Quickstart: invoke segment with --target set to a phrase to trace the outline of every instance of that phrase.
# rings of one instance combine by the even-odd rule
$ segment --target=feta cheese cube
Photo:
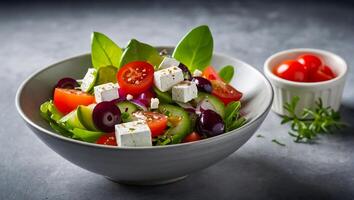
[[[158,68],[159,69],[165,69],[171,67],[178,67],[180,63],[180,62],[173,58],[169,57],[164,57],[163,61],[161,63]]]
[[[94,93],[96,102],[99,103],[105,101],[110,101],[119,98],[119,95],[118,90],[119,86],[116,82],[116,84],[111,83],[107,83],[105,84],[99,85],[94,87]]]
[[[115,132],[117,143],[119,147],[137,147],[148,146],[152,146],[151,132],[146,122],[142,120],[138,120],[140,121],[136,121],[115,125]]]
[[[132,100],[133,98],[134,97],[130,94],[127,94],[126,99],[128,100]]]
[[[195,82],[188,81],[184,81],[172,87],[172,99],[175,101],[183,102],[184,103],[188,102],[197,97],[198,90]]]
[[[172,87],[173,86],[179,83],[184,80],[184,78],[183,73],[181,69],[177,67],[171,67],[157,71],[154,72],[154,84],[160,91],[165,92],[171,89]]]
[[[202,71],[201,71],[197,69],[193,72],[193,76],[202,76]]]
[[[81,89],[83,92],[87,92],[92,88],[95,83],[97,74],[97,70],[94,68],[89,68],[87,72],[82,80]]]
[[[159,99],[157,98],[151,98],[150,107],[152,109],[157,109],[159,104]]]

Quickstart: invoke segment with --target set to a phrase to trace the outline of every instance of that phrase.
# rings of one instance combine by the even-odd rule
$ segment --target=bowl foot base
[[[163,180],[141,181],[134,181],[116,180],[114,179],[109,177],[105,177],[109,180],[116,183],[128,185],[132,185],[147,186],[161,185],[173,183],[184,179],[189,175],[185,175],[187,176],[183,176],[171,179]]]

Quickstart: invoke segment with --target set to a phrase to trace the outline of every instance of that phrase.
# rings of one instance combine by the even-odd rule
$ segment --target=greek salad
[[[210,65],[213,52],[213,39],[208,26],[203,25],[193,29],[183,37],[174,50],[172,55],[168,55],[166,49],[159,52],[156,48],[135,39],[131,40],[125,48],[121,48],[104,34],[96,32],[92,33],[91,51],[92,67],[88,68],[86,74],[79,80],[69,77],[57,77],[60,79],[54,87],[52,99],[45,102],[40,106],[40,114],[57,133],[70,138],[86,142],[123,147],[135,147],[176,144],[195,141],[223,134],[240,127],[245,124],[246,120],[240,113],[242,93],[229,84],[234,74],[234,67],[229,65],[223,67],[218,72]]]

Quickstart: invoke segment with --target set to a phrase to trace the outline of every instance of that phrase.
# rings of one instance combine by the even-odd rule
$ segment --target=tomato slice
[[[294,60],[288,60],[286,61],[285,61],[273,69],[273,73],[279,77],[287,80],[301,82],[306,82],[309,80],[308,75],[309,75],[307,70],[305,66],[299,62]]]
[[[55,88],[54,95],[54,104],[59,111],[65,114],[66,114],[77,108],[80,105],[84,105],[86,106],[91,104],[95,102],[95,97],[89,94],[78,90],[70,89],[59,88]]]
[[[153,79],[154,69],[152,65],[146,62],[138,61],[134,61],[136,62],[131,62],[125,65],[118,71],[117,75],[117,79],[120,86],[122,90],[128,94],[135,95],[137,95],[144,91],[148,90],[153,84]]]
[[[200,135],[196,132],[193,132],[189,134],[181,141],[184,143],[197,141],[202,139]]]
[[[322,67],[322,62],[320,58],[314,55],[310,54],[306,54],[304,55],[300,55],[302,56],[298,57],[297,61],[303,65],[304,65],[306,70],[307,70],[309,74],[313,74],[314,73],[321,67]]]
[[[211,66],[206,67],[203,71],[202,76],[207,79],[210,80],[222,80],[215,69]]]
[[[98,144],[106,145],[117,146],[116,137],[114,132],[112,133],[108,133],[101,136],[96,142]]]
[[[145,120],[150,129],[152,137],[156,137],[163,134],[167,126],[167,122],[168,120],[167,116],[164,115],[160,113],[154,112],[142,111],[138,111],[133,113],[133,116],[138,119]]]
[[[219,80],[211,80],[212,88],[213,88],[212,93],[213,95],[217,97],[223,101],[225,105],[232,101],[237,101],[241,99],[243,94],[230,85]]]

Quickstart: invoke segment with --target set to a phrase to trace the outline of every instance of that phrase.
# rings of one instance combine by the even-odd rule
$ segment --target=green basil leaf
[[[210,64],[212,58],[213,50],[213,38],[208,26],[204,25],[197,27],[192,30],[188,33],[183,38],[178,44],[175,49],[172,56],[173,57],[188,67],[192,72],[196,69],[202,70]]]
[[[49,121],[49,124],[53,130],[54,130],[62,135],[66,137],[72,137],[72,133],[67,129],[59,124],[58,124],[55,122],[51,121],[50,123]]]
[[[153,47],[149,45],[138,41],[139,40],[131,39],[121,57],[120,66],[123,66],[128,63],[135,61],[144,61],[148,62],[156,67],[158,67],[161,62],[162,62],[162,58],[159,54],[157,50]]]
[[[225,108],[225,116],[224,120],[226,128],[226,131],[230,131],[240,127],[245,124],[246,120],[244,117],[242,117],[240,113],[241,105],[240,101],[232,101],[234,102],[230,102]]]
[[[97,32],[93,32],[91,40],[91,55],[92,63],[93,67],[97,69],[101,67],[110,66],[112,66],[119,67],[119,63],[122,55],[122,49],[104,34]]]
[[[226,107],[225,108],[225,120],[227,120],[231,118],[232,120],[233,116],[234,116],[239,113],[240,107],[241,109],[241,105],[240,101],[234,101],[229,103],[228,103]]]
[[[220,73],[218,73],[221,78],[227,83],[228,83],[232,80],[234,73],[234,67],[230,65],[227,65],[223,67],[219,72]]]

